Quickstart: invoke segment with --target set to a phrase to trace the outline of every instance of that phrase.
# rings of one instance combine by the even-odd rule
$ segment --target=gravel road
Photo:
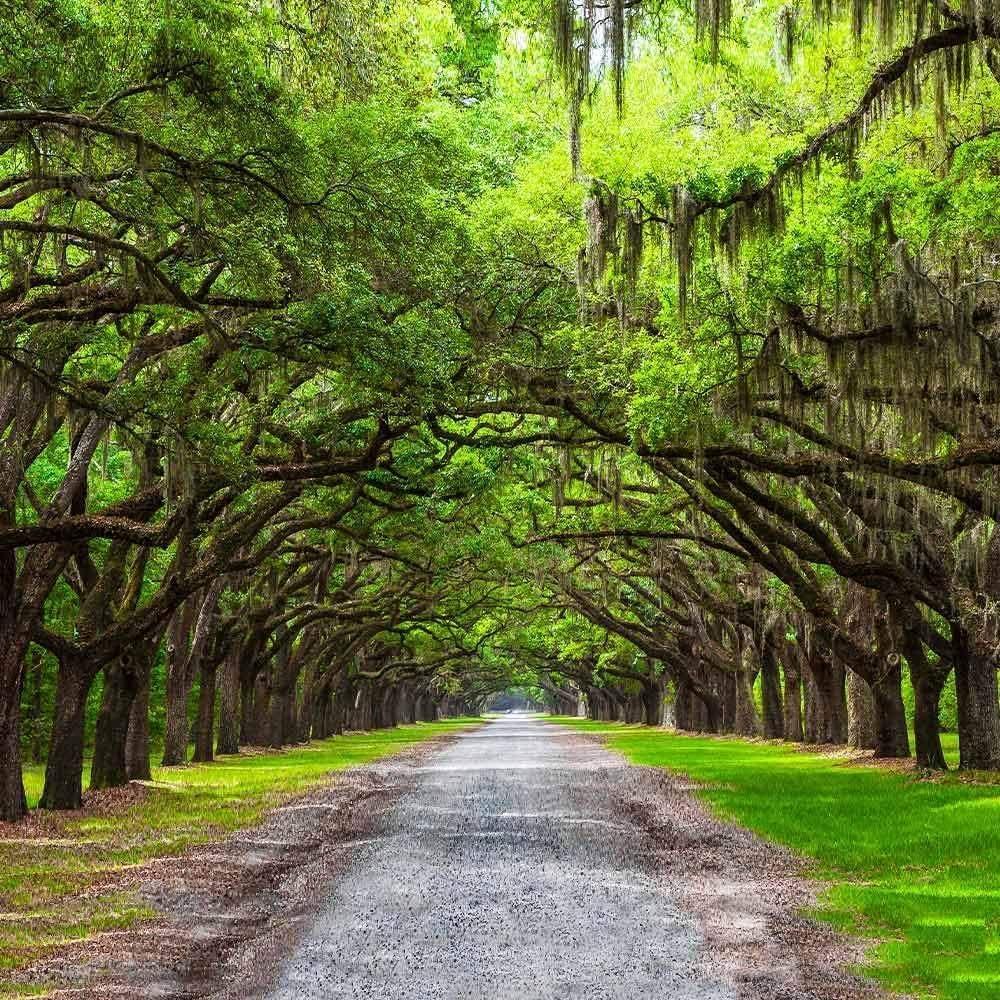
[[[460,738],[419,766],[416,787],[398,802],[375,837],[359,849],[312,925],[281,965],[271,999],[454,1000],[589,998],[733,1000],[737,995],[697,960],[698,931],[649,862],[655,850],[642,826],[620,807],[632,768],[601,746],[527,716],[506,716]]]

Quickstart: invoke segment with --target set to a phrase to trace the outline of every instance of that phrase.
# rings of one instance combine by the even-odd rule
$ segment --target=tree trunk
[[[645,725],[658,727],[662,725],[663,717],[663,688],[661,682],[652,682],[644,686],[643,695]]]
[[[138,678],[135,666],[123,657],[105,668],[105,679],[95,736],[95,751],[91,774],[90,788],[97,789],[122,786],[128,783],[126,748],[130,713],[138,688]]]
[[[811,742],[845,744],[847,740],[847,707],[845,685],[845,668],[816,650],[807,661],[809,682],[807,705],[807,738]]]
[[[960,654],[955,659],[955,671],[958,717],[960,764],[961,770],[1000,770],[1000,705],[998,699],[996,666],[992,658],[972,648],[968,640],[960,642]]]
[[[214,758],[214,749],[213,744],[217,666],[214,658],[206,656],[201,659],[199,696],[195,730],[195,744],[193,762],[211,762]]]
[[[822,706],[817,683],[812,669],[807,668],[805,675],[805,709],[804,742],[811,744],[819,744],[822,740]]]
[[[0,821],[13,822],[22,819],[27,811],[27,803],[22,776],[19,719],[16,711],[11,712],[11,704],[0,705]],[[10,700],[16,705],[20,698]]]
[[[42,762],[44,749],[43,736],[42,695],[42,684],[44,668],[44,657],[41,650],[33,646],[28,658],[29,696],[30,713],[29,720],[30,744],[30,756],[33,763],[37,764]]]
[[[93,682],[93,675],[74,660],[66,659],[60,665],[57,676],[54,717],[43,791],[39,806],[46,809],[78,809],[82,804],[83,760],[86,701]]]
[[[240,680],[240,697],[239,701],[240,719],[240,732],[238,741],[240,745],[246,745],[252,742],[253,719],[255,712],[254,700],[256,689],[256,674],[241,669]]]
[[[791,662],[796,653],[792,651],[785,659],[783,664],[784,680],[784,731],[785,739],[794,742],[802,742],[804,738],[802,711],[802,695],[801,672],[799,665]]]
[[[933,667],[928,661],[918,630],[921,620],[916,605],[895,603],[890,606],[892,626],[908,666],[914,693],[914,731],[918,766],[925,769],[948,770],[940,739],[939,703],[942,689],[951,673],[951,665],[940,661]]]
[[[182,764],[186,761],[189,735],[188,699],[211,636],[217,602],[224,586],[224,578],[216,579],[208,586],[200,600],[189,599],[176,611],[168,631],[168,659],[166,699],[166,729],[163,761],[164,765]]]
[[[827,699],[827,738],[830,743],[841,745],[846,744],[847,735],[846,668],[840,663],[830,663],[825,691]]]
[[[917,763],[920,768],[946,771],[948,767],[941,744],[939,710],[941,692],[948,673],[940,671],[940,679],[933,675],[914,673],[911,668],[911,679],[913,684],[915,705],[914,724]]]
[[[188,702],[189,688],[183,665],[177,665],[174,670],[168,670],[166,689],[165,710],[165,730],[162,762],[163,766],[175,766],[186,762],[189,736]]]
[[[784,709],[782,697],[780,669],[777,654],[769,638],[765,642],[761,662],[761,690],[764,737],[771,739],[781,739],[785,736],[784,717]]]
[[[147,781],[151,780],[149,714],[151,661],[140,677],[136,693],[130,712],[126,742],[126,769],[129,780]]]
[[[737,735],[747,737],[755,737],[760,735],[760,722],[753,698],[752,687],[752,676],[748,670],[744,669],[735,670],[736,694],[736,711],[734,731]]]
[[[255,746],[266,746],[268,739],[268,728],[270,712],[271,690],[271,681],[268,670],[264,669],[257,673],[253,686],[253,698],[248,741]]]
[[[27,648],[27,639],[17,635],[16,616],[12,597],[15,566],[13,550],[8,553],[0,553],[0,613],[7,620],[0,622],[0,821],[14,822],[22,819],[27,811],[27,803],[23,784],[20,733],[20,705],[23,683],[23,658]],[[8,560],[10,564],[10,593],[4,593],[6,573],[2,572]]]
[[[877,744],[874,695],[868,683],[856,672],[848,670],[847,677],[848,717],[848,744],[853,748],[861,750],[875,749]]]
[[[876,733],[875,756],[881,758],[905,758],[910,756],[909,738],[905,708],[901,691],[901,671],[897,657],[896,662],[887,664],[872,689],[875,703]]]
[[[223,662],[219,683],[219,716],[216,754],[238,754],[240,729],[239,712],[240,688],[240,652],[237,648],[232,650]]]

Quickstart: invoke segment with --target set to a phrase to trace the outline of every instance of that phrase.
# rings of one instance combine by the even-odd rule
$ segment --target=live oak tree
[[[497,690],[527,688],[557,711],[805,741],[844,742],[941,769],[940,715],[953,704],[964,769],[1000,769],[996,488],[998,400],[996,176],[999,127],[995,11],[922,0],[896,5],[669,3],[658,0],[340,4],[54,0],[3,14],[0,125],[0,819],[23,816],[22,748],[47,756],[43,807],[79,807],[89,752],[94,789],[148,776],[151,751],[170,766],[223,753],[483,708]]]

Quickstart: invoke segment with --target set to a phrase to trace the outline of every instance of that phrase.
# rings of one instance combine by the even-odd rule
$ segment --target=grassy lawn
[[[191,845],[219,839],[231,831],[258,823],[267,810],[321,782],[330,773],[380,758],[432,737],[470,726],[475,720],[461,719],[348,735],[281,752],[222,758],[211,764],[154,769],[155,784],[146,798],[111,814],[85,815],[57,814],[45,837],[13,827],[0,837],[0,996],[23,995],[4,983],[5,974],[23,967],[58,944],[129,924],[150,914],[128,894],[102,894],[93,888],[108,875],[151,858],[178,853]],[[41,768],[28,768],[25,777],[29,800],[36,801],[41,790]]]
[[[560,718],[558,722],[607,735],[608,743],[634,763],[664,767],[706,783],[701,795],[719,814],[816,860],[817,874],[831,883],[819,915],[850,932],[877,937],[866,972],[893,990],[954,1000],[1000,1000],[1000,784],[970,784],[954,776],[932,781],[841,761],[779,745],[676,734],[669,731]]]

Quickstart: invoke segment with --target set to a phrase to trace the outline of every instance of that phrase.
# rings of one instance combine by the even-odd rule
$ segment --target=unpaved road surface
[[[382,837],[360,849],[313,925],[281,966],[269,1000],[500,1000],[552,1000],[556,998],[644,1000],[734,1000],[739,996],[797,998],[821,995],[758,972],[726,978],[727,962],[705,960],[698,923],[662,874],[663,846],[645,827],[651,813],[634,785],[652,776],[648,769],[632,768],[597,743],[526,716],[504,717],[464,736],[422,764],[415,788],[391,811]],[[731,913],[738,934],[751,925],[767,933],[758,913]],[[709,840],[723,827],[708,827]],[[732,902],[717,898],[715,910]]]
[[[685,779],[654,768],[630,766],[595,738],[515,714],[459,735],[419,745],[387,759],[332,775],[329,782],[277,808],[257,828],[113,876],[106,889],[133,891],[159,913],[159,919],[64,947],[29,971],[25,981],[52,987],[66,1000],[128,998],[239,1000],[560,1000],[874,1000],[879,991],[842,970],[861,956],[859,947],[798,913],[815,902],[817,884],[805,877],[804,864],[783,850],[709,814]]]

